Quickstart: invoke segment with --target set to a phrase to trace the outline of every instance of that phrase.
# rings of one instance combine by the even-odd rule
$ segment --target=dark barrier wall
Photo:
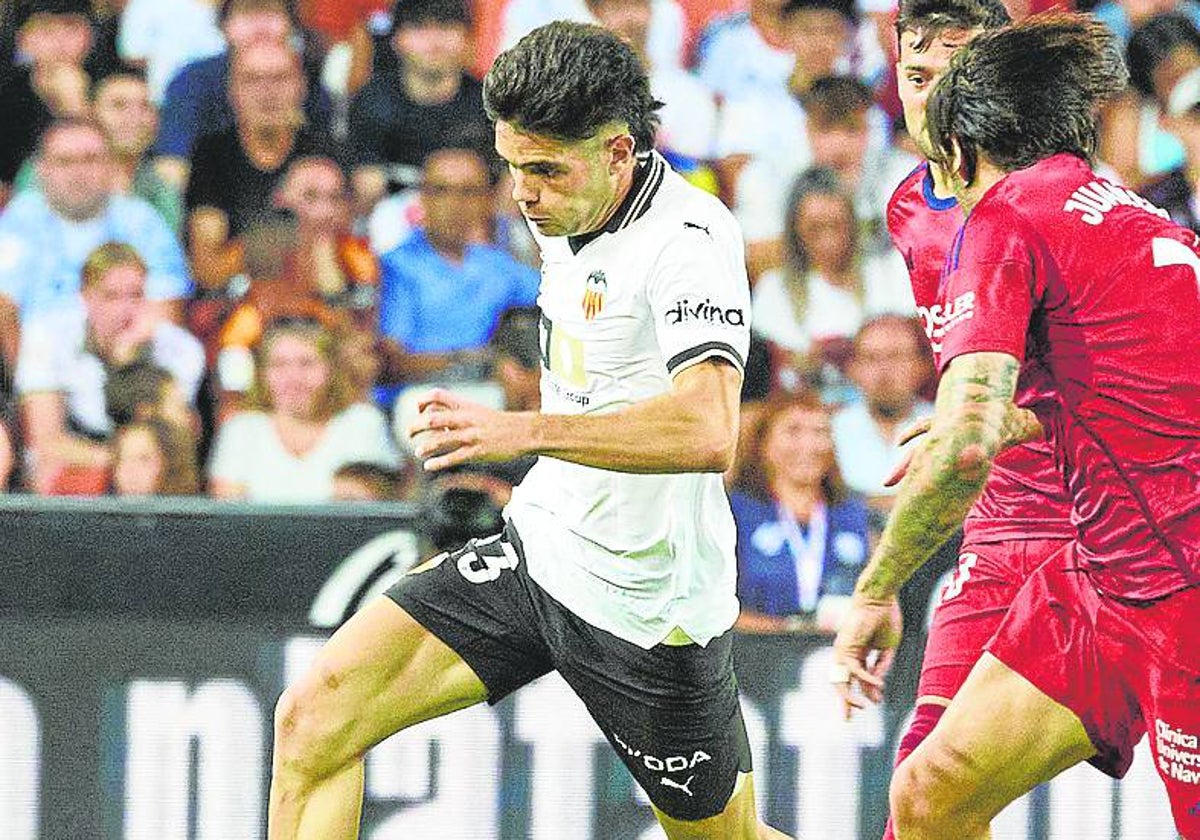
[[[264,836],[272,707],[285,683],[303,670],[330,628],[420,555],[416,511],[376,507],[262,509],[205,502],[122,504],[110,501],[48,502],[0,500],[0,790],[0,837],[9,839],[248,840]],[[644,802],[575,697],[552,675],[493,708],[479,707],[417,728],[380,745],[369,757],[363,837],[452,840],[600,838],[622,840],[660,837]],[[890,757],[911,702],[923,607],[933,586],[932,574],[908,595],[909,641],[895,671],[888,703],[843,725],[826,678],[828,647],[778,639],[741,639],[735,650],[763,811],[780,827],[808,838],[877,838],[882,828]],[[1084,766],[1009,808],[996,825],[996,840],[1064,840],[1078,838],[1168,840],[1175,837],[1147,753],[1119,786]]]

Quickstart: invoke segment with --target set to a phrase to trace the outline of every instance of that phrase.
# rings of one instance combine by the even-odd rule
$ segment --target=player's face
[[[954,55],[981,30],[947,30],[940,33],[919,51],[915,45],[921,38],[921,33],[905,31],[900,38],[897,68],[898,88],[908,132],[918,147],[927,158],[932,157],[929,140],[926,135],[925,118],[927,100],[937,82],[945,71]]]
[[[600,229],[618,203],[622,154],[618,141],[630,138],[616,129],[600,132],[594,137],[579,141],[561,141],[523,132],[510,124],[498,120],[495,129],[495,145],[498,153],[507,163],[513,182],[512,196],[526,218],[542,234],[548,236],[578,235]]]

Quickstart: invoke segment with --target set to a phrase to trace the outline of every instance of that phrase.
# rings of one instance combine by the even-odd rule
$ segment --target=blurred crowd
[[[539,405],[538,256],[493,151],[479,81],[494,56],[534,27],[558,18],[597,22],[625,38],[645,63],[663,109],[658,147],[676,169],[726,201],[743,227],[753,291],[754,338],[744,391],[743,446],[728,481],[738,525],[745,632],[829,633],[886,514],[903,431],[931,412],[933,371],[902,258],[888,244],[884,219],[891,189],[919,163],[896,98],[891,0],[9,0],[0,5],[0,473],[0,489],[48,495],[199,495],[267,502],[430,500],[429,526],[443,544],[495,527],[510,489],[531,465],[518,462],[429,477],[413,463],[402,434],[422,389],[439,383],[499,409],[535,410]],[[1186,226],[1200,227],[1200,4],[1189,0],[1102,0],[1093,12],[1126,39],[1133,86],[1103,114],[1100,157],[1111,177],[1141,191]],[[1051,0],[1013,0],[1017,17],[1052,5]]]

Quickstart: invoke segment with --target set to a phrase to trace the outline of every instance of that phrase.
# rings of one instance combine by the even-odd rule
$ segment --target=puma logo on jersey
[[[718,324],[736,326],[745,326],[745,318],[743,310],[739,308],[723,308],[714,304],[707,298],[701,302],[694,302],[687,298],[681,298],[667,311],[665,316],[668,324],[675,325],[691,321],[702,321],[712,324]]]
[[[947,305],[936,304],[930,307],[918,307],[918,313],[922,320],[925,332],[935,353],[941,352],[943,338],[952,328],[974,316],[975,292],[965,292]]]
[[[711,238],[711,234],[709,228],[693,222],[685,221],[683,225],[685,229],[691,228],[692,229],[700,230]]]
[[[680,790],[690,797],[693,797],[693,794],[689,787],[696,776],[694,775],[688,777],[686,781],[681,784],[666,777],[661,777],[660,780],[661,785]]]

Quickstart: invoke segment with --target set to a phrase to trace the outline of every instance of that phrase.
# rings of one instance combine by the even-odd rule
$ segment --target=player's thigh
[[[1095,748],[1077,715],[990,654],[985,652],[936,727],[897,770],[892,783],[894,801],[911,794],[923,798],[928,808],[955,810],[955,804],[969,802],[972,813],[993,814],[1040,783],[1095,754]]]
[[[669,840],[756,840],[759,836],[759,822],[757,814],[752,773],[740,774],[733,793],[722,812],[712,817],[694,821],[677,820],[656,808],[655,815]]]
[[[277,712],[277,749],[286,749],[286,741],[293,737],[304,750],[321,754],[307,757],[306,762],[334,769],[360,756],[364,751],[400,729],[487,699],[485,686],[463,659],[392,600],[382,597],[360,610],[329,639],[305,674],[281,698]]]

